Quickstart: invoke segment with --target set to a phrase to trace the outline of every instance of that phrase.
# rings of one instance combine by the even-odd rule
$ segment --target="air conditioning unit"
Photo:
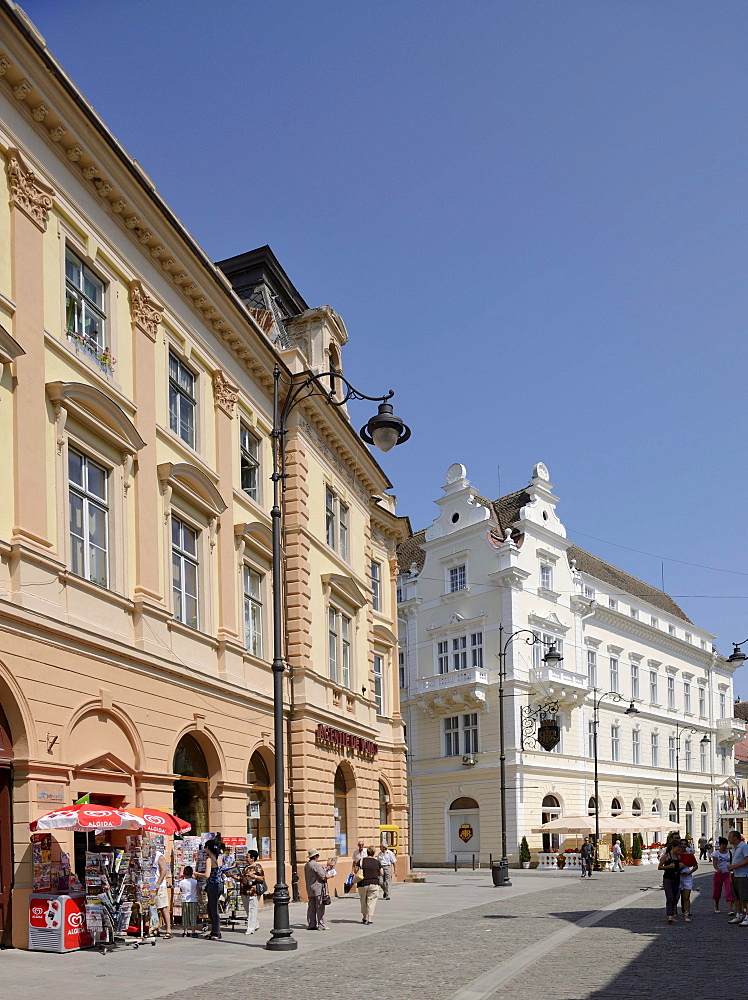
[[[477,762],[475,754],[468,754],[462,756],[462,764],[468,766],[474,766]]]

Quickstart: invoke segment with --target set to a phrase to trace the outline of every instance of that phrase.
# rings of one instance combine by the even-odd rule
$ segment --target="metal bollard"
[[[472,857],[472,870],[475,871],[475,854],[473,854]]]
[[[454,869],[455,873],[456,873],[458,869],[457,864],[457,857],[455,853],[454,858]]]

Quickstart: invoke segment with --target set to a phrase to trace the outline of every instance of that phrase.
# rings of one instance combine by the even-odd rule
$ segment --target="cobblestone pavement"
[[[538,993],[551,1000],[638,1000],[647,989],[661,1000],[744,993],[744,973],[737,962],[732,972],[724,958],[748,948],[748,928],[726,925],[726,913],[712,914],[708,879],[697,879],[706,890],[695,896],[693,924],[666,925],[663,898],[656,869],[629,869],[623,874],[600,873],[590,881],[569,873],[514,873],[512,889],[493,889],[487,873],[429,874],[429,884],[397,886],[392,903],[378,902],[374,927],[362,927],[356,898],[337,899],[329,911],[332,929],[326,934],[298,929],[299,951],[280,955],[263,950],[261,941],[228,932],[221,943],[174,939],[149,949],[101,957],[88,953],[64,956],[0,952],[0,979],[12,994],[28,1000],[52,995],[63,1000],[90,990],[114,998],[177,1000],[229,1000],[260,995],[276,1000],[334,1000],[354,994],[358,1000],[521,1000]],[[295,906],[292,919],[297,927],[301,909]]]

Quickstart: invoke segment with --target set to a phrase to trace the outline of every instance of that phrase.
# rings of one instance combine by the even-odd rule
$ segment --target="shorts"
[[[686,875],[681,874],[680,879],[680,890],[693,890],[693,875],[690,874]]]
[[[744,903],[748,902],[748,877],[744,876],[738,877],[734,876],[732,882],[733,894],[737,900]]]
[[[169,906],[169,898],[168,889],[166,883],[163,882],[156,891],[154,904],[158,910]]]

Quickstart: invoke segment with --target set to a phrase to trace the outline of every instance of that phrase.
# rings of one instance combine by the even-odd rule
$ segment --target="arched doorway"
[[[209,774],[206,758],[197,740],[191,734],[186,734],[180,739],[175,752],[173,766],[174,773],[179,776],[174,784],[173,813],[191,824],[190,835],[198,835],[204,832],[210,832],[209,819]]]
[[[708,806],[706,802],[702,802],[701,809],[701,818],[700,837],[709,837],[708,814]]]
[[[692,838],[694,830],[694,809],[693,802],[688,801],[685,808],[685,832],[687,837]]]
[[[6,947],[11,945],[11,895],[13,876],[12,807],[11,763],[13,758],[13,747],[10,726],[0,704],[0,947]]]
[[[542,805],[541,822],[544,824],[561,817],[561,806],[556,796],[549,794],[543,798]],[[560,839],[558,834],[554,833],[543,833],[543,851],[546,852],[559,849]],[[595,807],[594,798],[590,799],[593,815]]]
[[[381,781],[378,782],[379,800],[379,821],[380,825],[387,825],[391,824],[391,809],[389,792],[385,784]]]
[[[348,822],[349,818],[348,799],[353,783],[348,781],[342,767],[337,767],[334,780],[334,806],[333,810],[334,828],[334,840],[338,856],[344,856],[348,854]]]
[[[452,857],[456,856],[458,861],[470,861],[473,854],[478,855],[480,851],[480,842],[479,803],[471,797],[462,796],[452,801],[448,811],[449,819],[449,852]]]
[[[257,851],[263,860],[271,857],[271,793],[270,771],[262,754],[257,750],[251,757],[248,772],[247,781],[250,786],[247,805],[247,847]]]

